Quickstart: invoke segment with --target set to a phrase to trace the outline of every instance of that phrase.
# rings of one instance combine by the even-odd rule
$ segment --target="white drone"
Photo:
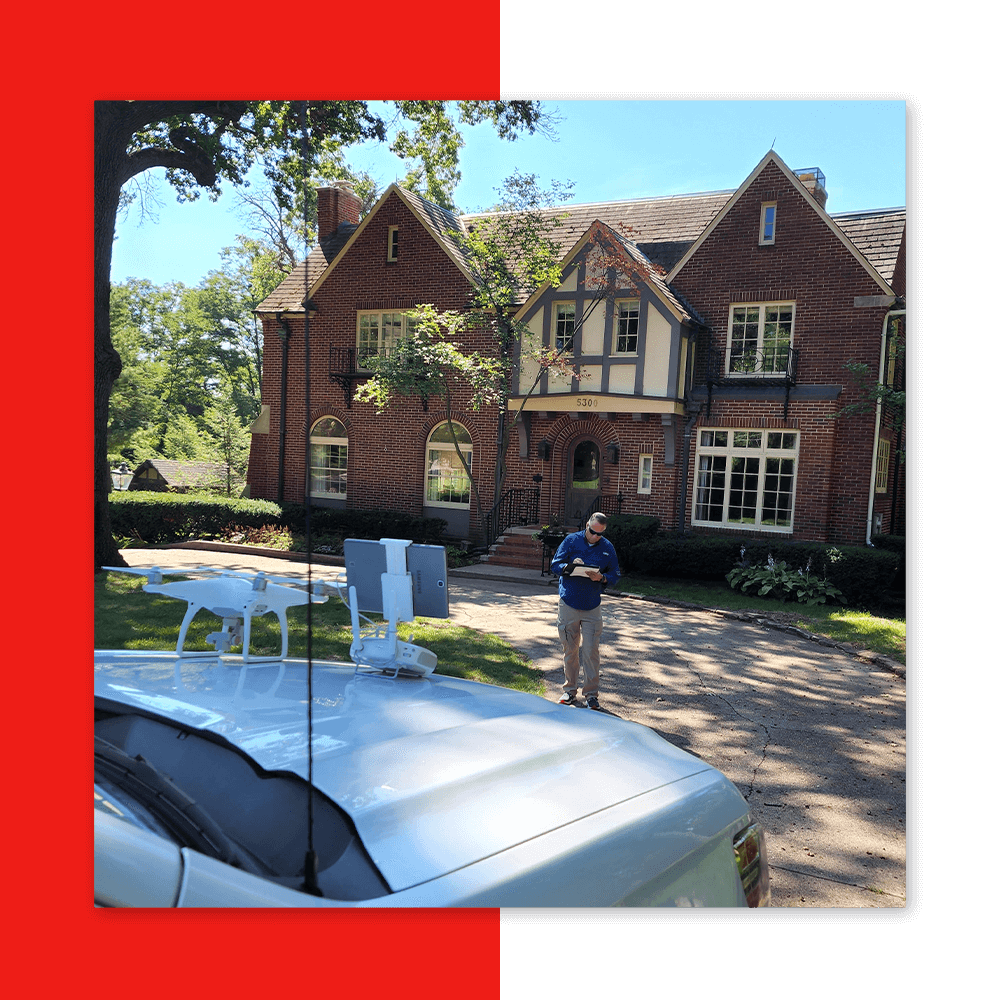
[[[436,668],[437,655],[423,647],[397,639],[397,623],[414,620],[413,577],[407,570],[407,540],[381,539],[379,544],[349,540],[356,544],[384,549],[386,572],[381,573],[381,601],[368,595],[368,610],[382,610],[386,622],[373,626],[373,630],[362,637],[357,589],[342,580],[312,582],[312,593],[303,579],[279,577],[202,567],[169,573],[173,575],[206,574],[205,578],[163,582],[164,571],[159,566],[144,570],[106,566],[102,569],[148,577],[142,590],[189,602],[181,624],[176,649],[177,657],[216,657],[240,646],[244,664],[283,661],[288,653],[287,608],[310,603],[326,603],[329,594],[336,593],[350,608],[353,638],[349,653],[356,666],[396,675],[401,671],[426,677]],[[276,656],[250,656],[251,621],[269,612],[277,614],[281,629],[281,653]],[[189,625],[203,608],[222,619],[222,630],[210,633],[205,639],[215,647],[215,652],[184,650]],[[351,578],[352,561],[348,566],[347,578]],[[372,553],[366,549],[363,554],[367,559]],[[439,547],[417,546],[420,550]],[[444,582],[446,603],[446,569]],[[446,618],[435,611],[430,614]]]

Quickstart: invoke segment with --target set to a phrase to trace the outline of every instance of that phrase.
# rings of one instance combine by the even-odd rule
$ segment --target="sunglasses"
[[[586,528],[586,532],[595,536],[600,537],[604,532],[599,532],[594,530],[588,525]]]

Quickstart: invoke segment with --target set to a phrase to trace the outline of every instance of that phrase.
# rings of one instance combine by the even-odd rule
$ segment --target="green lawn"
[[[400,628],[400,637],[427,647],[439,656],[436,672],[542,695],[545,691],[540,671],[521,653],[500,638],[440,620],[419,619]],[[102,573],[95,578],[95,649],[174,649],[186,606],[182,601],[141,591],[144,578],[126,574]],[[312,604],[312,655],[314,659],[348,660],[352,636],[348,609],[334,596],[324,604]],[[270,613],[254,621],[251,655],[263,655],[280,652],[280,629],[276,616]],[[290,657],[307,656],[306,606],[291,608],[288,613]],[[203,610],[193,620],[186,642],[186,649],[210,649],[203,637],[220,627],[220,619]]]
[[[905,665],[906,649],[906,629],[905,612],[902,608],[878,614],[846,608],[838,603],[808,606],[746,595],[723,584],[711,584],[627,575],[617,585],[617,590],[648,596],[658,596],[715,609],[737,611],[757,611],[815,634],[872,651]]]

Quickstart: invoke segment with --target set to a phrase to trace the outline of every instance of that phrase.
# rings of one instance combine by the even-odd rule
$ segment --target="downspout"
[[[865,545],[871,547],[871,540],[877,467],[877,460],[882,414],[882,401],[880,396],[876,404],[869,495]],[[883,320],[881,342],[881,351],[878,381],[878,385],[882,386],[884,379],[887,354],[887,332],[890,319],[895,316],[905,315],[906,309],[898,309],[887,312]]]
[[[277,489],[279,502],[284,502],[285,450],[287,394],[288,352],[291,333],[287,323],[279,313],[277,319],[278,333],[282,346],[281,394],[280,399],[278,473]]]
[[[690,460],[690,445],[692,432],[695,424],[702,411],[702,407],[700,403],[697,408],[691,415],[685,425],[683,440],[682,475],[679,511],[678,530],[680,534],[684,534],[686,519],[686,507]]]

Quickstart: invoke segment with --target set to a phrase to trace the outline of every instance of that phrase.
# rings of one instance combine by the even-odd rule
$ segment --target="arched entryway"
[[[602,452],[600,443],[594,437],[583,437],[572,443],[567,452],[565,508],[565,517],[567,522],[579,520],[601,494],[601,470]]]

